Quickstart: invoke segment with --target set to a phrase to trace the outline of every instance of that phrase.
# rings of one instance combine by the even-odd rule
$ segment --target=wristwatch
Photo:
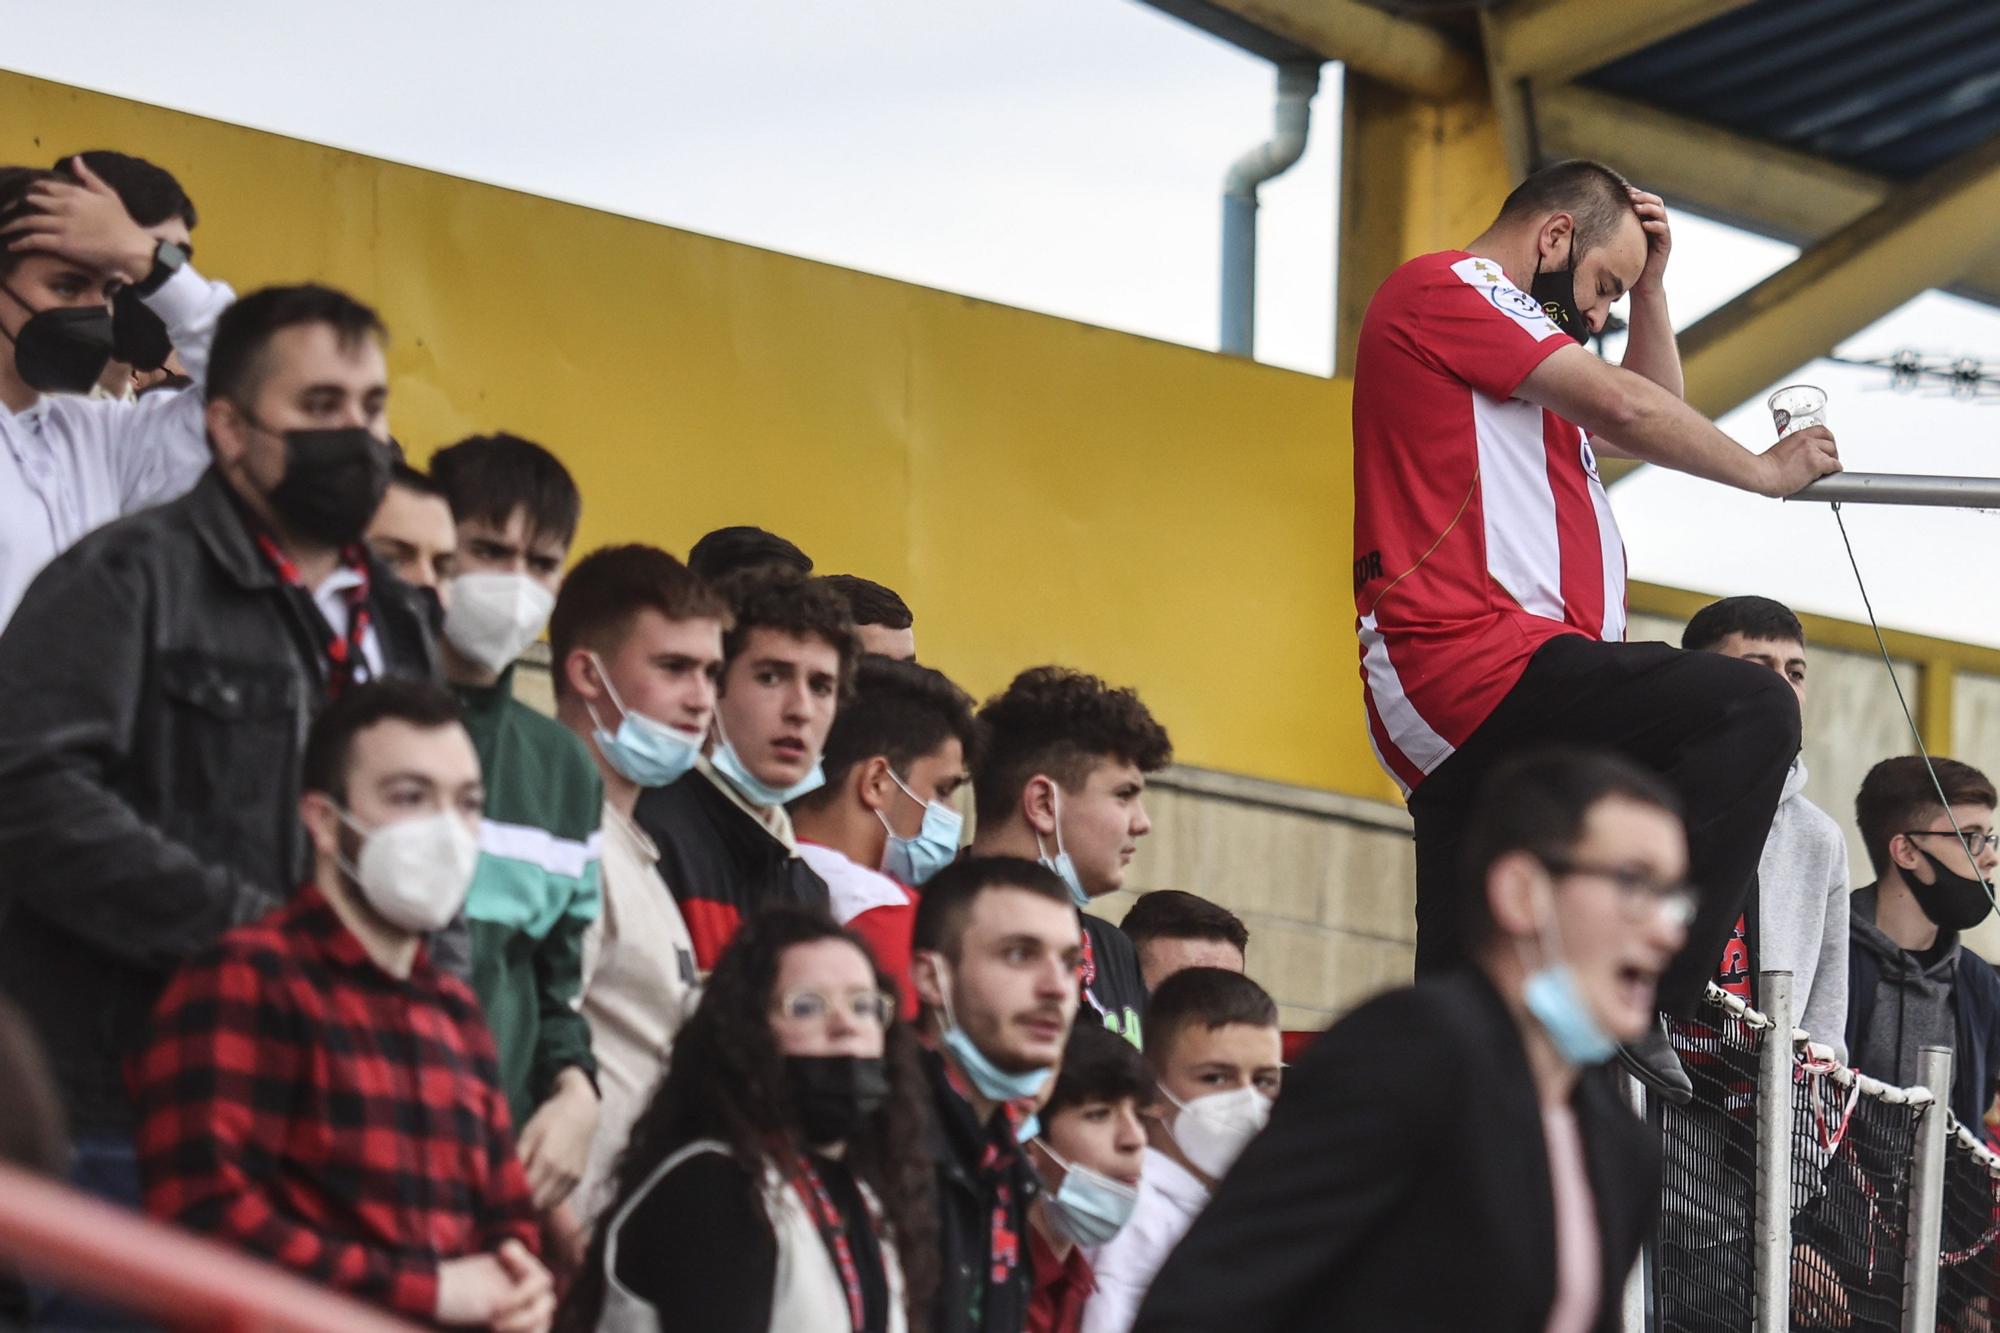
[[[171,241],[162,239],[157,244],[154,251],[152,267],[146,277],[131,287],[135,295],[143,298],[152,295],[185,266],[190,257],[189,249]]]

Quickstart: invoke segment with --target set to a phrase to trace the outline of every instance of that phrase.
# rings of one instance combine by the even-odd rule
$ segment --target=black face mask
[[[804,1141],[812,1147],[845,1142],[864,1127],[868,1119],[886,1103],[890,1092],[883,1060],[878,1057],[832,1056],[785,1056],[784,1063],[785,1078]]]
[[[1573,237],[1570,258],[1566,269],[1543,272],[1539,254],[1530,294],[1559,329],[1580,344],[1587,344],[1591,335],[1587,322],[1579,314],[1575,294],[1575,250]]]
[[[358,539],[370,522],[388,485],[392,464],[387,446],[362,427],[285,431],[286,467],[283,479],[267,498],[276,514],[300,536],[341,547]]]
[[[14,343],[16,371],[26,384],[42,393],[86,393],[97,383],[112,355],[114,341],[112,313],[104,306],[62,307],[36,311],[3,283],[0,288],[30,316],[16,333],[8,336],[0,325],[0,336],[7,336]]]
[[[1992,905],[1983,881],[1960,874],[1950,869],[1928,851],[1917,848],[1933,868],[1935,880],[1927,886],[1905,872],[1903,879],[1923,913],[1941,929],[1961,932],[1981,924]]]
[[[127,289],[119,292],[114,298],[112,306],[113,353],[116,359],[141,371],[154,371],[162,368],[174,349],[163,320],[140,298]]]

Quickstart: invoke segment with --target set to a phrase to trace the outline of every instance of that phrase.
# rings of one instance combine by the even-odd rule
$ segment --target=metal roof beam
[[[1449,99],[1482,87],[1481,63],[1428,24],[1397,17],[1357,0],[1146,0],[1156,7],[1260,55],[1259,45],[1271,38],[1326,60],[1339,61],[1391,87],[1431,101]]]
[[[1614,5],[1598,0],[1513,0],[1488,12],[1485,27],[1489,57],[1494,67],[1513,79],[1530,78],[1563,81],[1602,66],[1746,4],[1749,0],[1652,0]]]

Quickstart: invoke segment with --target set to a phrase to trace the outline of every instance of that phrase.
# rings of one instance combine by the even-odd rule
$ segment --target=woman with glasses
[[[695,1328],[705,1333],[903,1333],[928,1300],[935,1243],[928,1196],[930,1164],[911,1147],[921,1143],[923,1081],[908,1028],[894,1024],[893,986],[854,936],[823,917],[776,909],[747,922],[718,961],[698,1006],[679,1034],[669,1068],[619,1160],[611,1202],[559,1322],[566,1330],[626,1333]]]

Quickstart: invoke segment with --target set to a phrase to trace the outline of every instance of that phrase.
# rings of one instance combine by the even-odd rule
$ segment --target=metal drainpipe
[[[1274,136],[1238,159],[1227,172],[1223,193],[1220,351],[1248,358],[1254,355],[1258,185],[1285,172],[1299,160],[1306,148],[1310,119],[1310,103],[1318,88],[1318,63],[1279,64]]]

